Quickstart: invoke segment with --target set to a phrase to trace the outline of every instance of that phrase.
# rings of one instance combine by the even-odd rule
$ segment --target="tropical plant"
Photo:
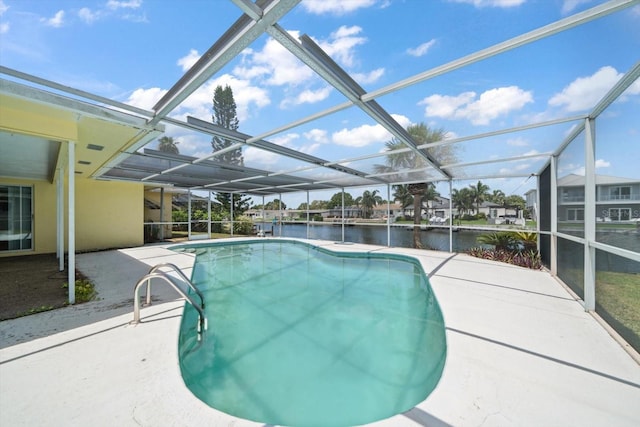
[[[158,150],[162,152],[174,154],[179,154],[179,150],[177,146],[180,143],[177,141],[175,141],[173,137],[164,136],[158,139]]]
[[[386,143],[386,165],[375,165],[375,172],[380,173],[392,173],[393,180],[397,181],[414,182],[407,184],[407,192],[413,197],[414,215],[413,244],[415,248],[423,248],[420,236],[420,229],[421,215],[423,203],[428,201],[427,197],[434,194],[430,189],[428,175],[423,171],[429,166],[424,156],[429,157],[437,162],[453,162],[456,157],[453,145],[440,145],[433,147],[427,147],[432,143],[443,140],[446,132],[442,129],[432,130],[423,123],[407,126],[407,132],[420,149],[423,156],[418,154],[414,150],[406,151],[407,145],[401,141],[394,138]],[[423,176],[423,180],[419,180],[419,176]]]
[[[515,250],[516,244],[516,240],[511,232],[498,232],[494,233],[483,234],[477,237],[477,242],[483,244],[490,245],[494,246],[496,250],[504,250],[511,251]]]
[[[473,248],[466,252],[472,256],[479,258],[502,262],[503,262],[527,268],[536,269],[541,269],[543,266],[542,260],[540,254],[536,251],[531,251],[515,252],[503,250],[498,250],[482,248]]]
[[[479,181],[474,185],[470,185],[473,201],[476,205],[476,214],[478,214],[480,209],[480,205],[486,200],[490,188],[486,185]]]
[[[522,244],[524,251],[535,250],[537,249],[537,243],[538,237],[536,232],[530,232],[519,231],[515,232],[511,232],[514,239]]]
[[[366,219],[371,218],[373,211],[373,207],[377,205],[382,203],[382,198],[379,194],[379,190],[375,190],[371,191],[367,190],[364,191],[362,196],[357,198],[356,200],[360,200],[358,204],[363,207],[363,217]]]
[[[473,196],[470,188],[465,187],[459,190],[457,189],[453,189],[451,198],[453,206],[457,209],[458,215],[459,218],[464,215],[473,208]]]
[[[501,190],[497,189],[498,190],[493,190],[492,194],[491,194],[487,196],[487,200],[498,205],[503,206],[505,205],[505,201],[506,197],[505,193]]]
[[[407,207],[413,204],[413,197],[408,189],[408,185],[404,184],[400,185],[393,185],[394,192],[392,195],[394,202],[399,202],[403,211]]]

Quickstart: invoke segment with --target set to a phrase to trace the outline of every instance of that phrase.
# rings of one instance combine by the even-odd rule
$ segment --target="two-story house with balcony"
[[[640,219],[640,179],[623,178],[604,175],[596,175],[596,216],[598,221],[627,221]],[[584,221],[585,177],[581,175],[571,174],[558,179],[558,221]]]

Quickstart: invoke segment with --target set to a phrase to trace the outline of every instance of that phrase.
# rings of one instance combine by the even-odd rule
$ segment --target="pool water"
[[[446,357],[445,331],[441,311],[419,262],[407,257],[377,254],[336,254],[301,242],[289,241],[258,240],[249,242],[187,247],[197,254],[192,280],[205,295],[208,329],[199,343],[196,339],[197,312],[186,304],[179,341],[180,365],[185,384],[200,399],[216,409],[235,416],[268,424],[296,426],[341,426],[362,424],[386,418],[408,410],[426,398],[439,381]]]

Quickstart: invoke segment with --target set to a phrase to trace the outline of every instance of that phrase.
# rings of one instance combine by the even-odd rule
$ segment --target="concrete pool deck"
[[[309,243],[340,251],[370,251],[409,254],[421,260],[445,317],[448,351],[444,373],[434,392],[412,410],[370,425],[381,426],[640,426],[640,366],[574,298],[548,273],[474,258],[463,254],[316,241]],[[100,300],[76,306],[0,322],[0,426],[204,426],[260,426],[264,425],[231,417],[202,404],[183,384],[178,364],[177,338],[184,301],[164,283],[153,286],[154,305],[142,309],[142,323],[129,326],[132,317],[133,285],[159,262],[173,262],[190,276],[194,255],[171,252],[166,244],[136,248],[81,254],[77,258],[77,267],[95,282]]]

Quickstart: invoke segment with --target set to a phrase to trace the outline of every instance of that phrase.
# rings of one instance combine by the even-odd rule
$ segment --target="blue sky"
[[[150,108],[241,14],[231,1],[109,0],[0,0],[0,63],[5,66],[137,106]],[[601,19],[381,97],[376,100],[403,125],[422,122],[446,130],[452,139],[556,118],[584,114],[640,57],[640,6],[635,6]],[[373,91],[602,3],[592,0],[304,0],[278,23],[293,35],[308,34],[368,91]],[[273,39],[262,36],[171,113],[180,120],[189,115],[210,121],[213,89],[219,84],[232,86],[238,107],[240,131],[256,136],[346,101],[343,96],[298,61]],[[390,135],[365,114],[353,107],[266,139],[329,160],[350,159],[382,151]],[[640,179],[637,167],[640,135],[640,82],[636,82],[603,116],[598,126],[597,173]],[[460,163],[553,151],[575,123],[567,123],[546,128],[460,143],[456,152]],[[531,159],[505,164],[469,168],[468,174],[489,175],[537,173],[544,161]],[[251,147],[244,152],[246,166],[264,169],[290,170],[303,166]],[[210,152],[209,138],[169,126],[166,133],[178,140],[181,154],[202,155]],[[521,195],[536,183],[525,178],[483,180],[493,188]],[[561,173],[579,173],[584,167],[580,149],[572,147],[560,160]],[[384,158],[348,164],[367,171]],[[293,205],[306,200],[304,193],[286,204]],[[300,172],[317,179],[321,171]],[[466,180],[454,183],[455,187],[470,184]],[[324,195],[311,195],[311,199],[326,199]]]

